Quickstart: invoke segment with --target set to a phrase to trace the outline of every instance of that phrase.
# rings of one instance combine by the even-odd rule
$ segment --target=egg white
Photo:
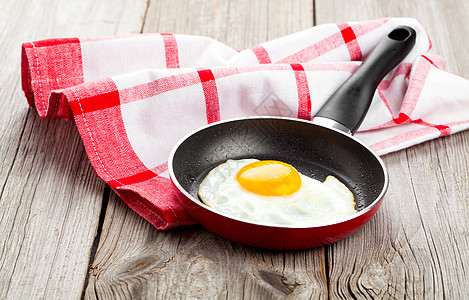
[[[243,159],[241,160],[229,160],[211,170],[199,186],[198,194],[201,200],[207,205],[218,211],[237,218],[266,225],[281,225],[314,226],[336,222],[341,219],[356,213],[353,195],[346,186],[333,176],[328,176],[323,183],[300,173],[302,184],[299,190],[291,195],[279,197],[264,196],[253,193],[243,188],[236,179],[236,175],[242,167],[258,160],[254,159]]]

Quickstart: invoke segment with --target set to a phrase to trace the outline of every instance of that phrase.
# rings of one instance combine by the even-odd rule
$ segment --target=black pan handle
[[[378,85],[387,73],[403,60],[413,47],[416,39],[416,33],[413,28],[406,26],[399,26],[392,31],[382,40],[357,69],[346,82],[343,83],[318,112],[315,116],[332,120],[339,123],[343,126],[350,130],[351,134],[355,133],[361,124],[370,106],[375,91]]]

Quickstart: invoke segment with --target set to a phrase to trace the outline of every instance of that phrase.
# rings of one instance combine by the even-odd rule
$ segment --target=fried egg
[[[322,182],[299,173],[293,166],[283,162],[271,160],[242,159],[240,160],[228,160],[211,170],[199,186],[198,193],[200,199],[207,205],[216,210],[232,217],[261,224],[274,225],[315,226],[337,222],[341,219],[352,215],[356,213],[353,193],[334,176],[329,176]]]

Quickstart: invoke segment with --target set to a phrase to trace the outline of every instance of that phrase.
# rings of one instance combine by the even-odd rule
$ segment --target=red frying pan
[[[353,136],[363,120],[378,84],[390,70],[396,66],[410,51],[415,43],[416,33],[412,28],[405,26],[396,28],[383,39],[362,64],[342,86],[336,91],[318,113],[312,122],[297,119],[276,117],[256,117],[228,120],[210,124],[191,133],[179,141],[172,151],[169,160],[169,172],[172,181],[179,191],[178,197],[189,214],[203,226],[214,233],[233,241],[257,247],[276,249],[302,249],[323,246],[340,240],[352,234],[364,225],[375,213],[381,204],[388,186],[388,175],[382,160],[369,148]],[[272,226],[236,218],[224,213],[219,212],[200,201],[197,194],[198,187],[210,170],[229,159],[243,159],[256,158],[262,160],[277,160],[289,163],[301,173],[322,181],[329,175],[333,175],[346,185],[354,194],[357,212],[352,216],[327,225],[309,227],[299,226]]]

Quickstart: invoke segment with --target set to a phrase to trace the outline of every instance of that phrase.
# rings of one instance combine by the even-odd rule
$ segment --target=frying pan
[[[168,165],[170,177],[176,189],[178,198],[191,216],[208,230],[229,240],[256,247],[288,250],[312,248],[329,244],[340,240],[352,234],[364,225],[375,213],[381,204],[388,186],[388,176],[384,163],[373,151],[353,136],[362,122],[369,107],[374,93],[379,83],[389,71],[397,65],[410,51],[415,43],[416,33],[411,27],[401,26],[391,31],[368,56],[364,62],[351,76],[330,98],[317,114],[313,121],[279,117],[253,117],[234,119],[212,123],[189,134],[175,145],[170,155]],[[229,159],[243,159],[252,158],[284,161],[292,165],[301,173],[324,182],[327,175],[333,175],[348,187],[354,195],[357,213],[350,217],[325,225],[308,227],[271,225],[247,221],[216,211],[199,200],[197,194],[198,186],[210,170]]]

